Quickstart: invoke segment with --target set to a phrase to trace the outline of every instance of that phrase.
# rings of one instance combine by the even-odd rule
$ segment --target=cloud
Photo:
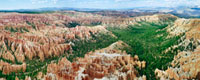
[[[190,6],[199,5],[200,1],[199,3],[199,0],[175,0],[177,1],[171,0],[165,0],[163,1],[169,5],[167,6],[178,6],[176,5],[181,6],[187,6],[185,5],[189,6],[188,5]]]
[[[53,3],[55,4],[59,1],[57,0],[31,0],[32,4],[36,4],[49,3]]]
[[[132,1],[130,0],[113,0],[116,2],[121,2],[128,1]]]
[[[52,0],[54,4],[56,4],[58,0]]]

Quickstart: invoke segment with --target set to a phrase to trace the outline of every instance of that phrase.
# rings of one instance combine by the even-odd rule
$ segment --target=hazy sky
[[[0,10],[13,9],[33,9],[47,7],[64,7],[81,8],[91,8],[108,9],[113,9],[126,8],[143,7],[165,7],[182,6],[189,6],[198,5],[200,4],[200,0],[0,0]]]

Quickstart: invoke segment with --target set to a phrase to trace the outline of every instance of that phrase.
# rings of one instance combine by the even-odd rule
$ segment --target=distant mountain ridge
[[[129,15],[134,17],[135,16],[139,16],[137,15],[132,16],[134,15],[131,14],[154,14],[161,13],[172,14],[179,17],[188,18],[200,18],[200,7],[198,6],[190,6],[192,7],[184,6],[179,6],[177,7],[149,7],[151,8],[147,7],[130,8],[124,9],[103,9],[87,8],[76,8],[64,7],[58,8],[60,7],[50,7],[35,9],[26,9],[10,10],[0,10],[0,12],[23,12],[21,13],[26,12],[37,12],[54,11],[64,11],[68,10],[75,11],[92,12],[100,13],[101,14],[102,12],[103,10],[103,13],[106,11],[106,12],[110,12],[109,13],[114,11],[115,12],[118,14],[129,14]],[[103,14],[102,15],[105,15]]]
[[[32,9],[23,9],[9,10],[0,10],[0,12],[22,12],[29,11],[27,12],[35,11],[39,12],[44,11],[62,11],[67,10],[80,11],[98,11],[103,9],[86,8],[76,8],[64,7],[58,8],[60,7],[44,7],[46,8]]]
[[[185,6],[180,6],[178,7],[163,7],[149,8],[141,8],[133,9],[141,12],[154,12],[163,13],[167,13],[175,15],[179,17],[188,18],[199,18],[200,16],[199,12],[200,14],[200,7],[198,6],[193,6],[189,7]]]

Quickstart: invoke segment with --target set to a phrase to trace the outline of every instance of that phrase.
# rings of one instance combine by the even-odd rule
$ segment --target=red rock
[[[146,79],[146,77],[145,76],[141,77],[138,76],[138,72],[136,71],[135,67],[137,63],[141,63],[142,64],[138,67],[144,68],[145,66],[145,62],[139,62],[138,60],[134,60],[131,56],[126,54],[125,52],[117,54],[118,53],[111,53],[114,51],[110,50],[112,52],[106,53],[98,53],[99,51],[103,51],[102,50],[98,50],[94,52],[88,52],[90,53],[86,54],[84,58],[77,58],[76,61],[72,62],[73,63],[69,62],[66,58],[64,58],[57,63],[59,64],[52,63],[48,65],[47,71],[47,75],[45,79],[47,79],[52,80],[53,78],[56,79],[63,79],[72,80],[76,79],[83,80],[89,80],[106,78],[110,78],[114,76],[119,79],[121,80],[125,80],[129,79],[132,80],[142,78],[142,79]],[[107,50],[111,48],[112,47],[110,47],[103,49],[103,50]],[[124,74],[122,77],[121,73],[125,73]],[[117,52],[122,52],[120,51],[114,50]]]
[[[2,58],[9,60],[11,60],[14,64],[15,60],[15,57],[10,53],[12,52],[7,51],[7,52],[2,54]]]
[[[0,66],[1,69],[3,74],[10,74],[12,72],[16,72],[16,73],[21,70],[24,72],[25,72],[26,68],[26,64],[24,63],[21,65],[12,65],[8,63],[1,61],[0,60],[1,65]]]

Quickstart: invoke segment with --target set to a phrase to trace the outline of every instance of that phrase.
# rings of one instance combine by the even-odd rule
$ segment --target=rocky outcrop
[[[45,79],[49,80],[58,79],[79,80],[84,80],[103,79],[108,79],[125,80],[129,79],[131,80],[138,79],[140,78],[145,80],[146,78],[145,76],[141,77],[138,76],[138,72],[136,71],[135,66],[144,67],[145,65],[145,63],[137,61],[138,60],[133,61],[135,60],[129,56],[125,56],[118,54],[112,54],[100,53],[96,53],[98,54],[90,55],[91,57],[79,58],[78,61],[72,63],[67,60],[64,58],[57,64],[53,63],[53,64],[48,65],[47,72],[48,73],[45,78]],[[111,58],[112,56],[116,58]],[[116,57],[117,56],[119,57]]]
[[[156,15],[148,16],[142,16],[133,18],[132,22],[133,21],[138,22],[157,22],[162,21],[173,20],[177,19],[177,17],[173,15],[169,14],[154,14]]]
[[[7,80],[4,78],[0,78],[0,80]]]
[[[182,52],[180,53],[176,56],[174,58],[173,62],[171,63],[172,65],[172,67],[169,67],[166,71],[162,71],[157,69],[155,72],[156,73],[158,78],[163,79],[173,79],[177,80],[188,79],[196,79],[200,78],[198,77],[200,72],[199,67],[200,69],[200,65],[199,62],[200,64],[199,55],[200,49],[199,47],[193,52],[189,52],[191,51],[186,52]]]
[[[200,72],[199,67],[200,69],[199,61],[200,63],[199,59],[200,47],[199,48],[200,42],[199,43],[200,36],[199,38],[200,20],[198,19],[180,19],[176,20],[173,26],[168,26],[168,30],[173,36],[177,36],[183,34],[184,34],[183,39],[181,37],[181,43],[176,47],[181,46],[185,47],[184,48],[184,51],[177,53],[179,54],[175,56],[174,59],[171,64],[173,66],[171,67],[170,67],[166,70],[165,71],[157,69],[156,68],[155,73],[157,77],[157,78],[162,80],[169,79],[182,80],[187,79],[199,79],[199,74]]]
[[[25,79],[26,80],[31,80],[31,77],[30,76],[26,76]]]
[[[5,50],[2,53],[2,57],[6,59],[12,60],[14,63],[14,55],[19,62],[23,62],[25,60],[25,56],[26,57],[31,60],[35,57],[39,57],[41,60],[45,60],[43,59],[46,58],[53,56],[58,56],[64,53],[64,51],[66,51],[70,50],[70,45],[68,44],[60,44],[58,43],[62,41],[56,40],[58,41],[54,41],[50,39],[48,39],[48,40],[52,41],[48,43],[44,43],[43,45],[38,43],[29,41],[27,40],[28,41],[21,39],[20,39],[6,35],[7,34],[1,34],[0,37],[1,37],[0,41],[1,39],[1,44],[3,47],[1,48]],[[13,52],[14,54],[9,53],[9,52]],[[6,55],[10,55],[11,56],[6,56]]]
[[[4,49],[3,53],[3,57],[5,57],[5,58],[13,61],[13,57],[15,56],[18,61],[21,62],[22,62],[27,58],[31,60],[35,57],[39,57],[43,62],[44,58],[47,58],[53,56],[58,56],[71,49],[69,44],[65,43],[65,41],[80,39],[88,39],[93,38],[91,37],[97,35],[100,33],[107,33],[111,35],[112,35],[112,33],[106,30],[107,29],[103,26],[88,27],[84,26],[78,26],[74,28],[58,28],[60,27],[55,28],[51,27],[52,28],[46,28],[42,30],[32,31],[25,33],[17,33],[13,34],[12,33],[8,32],[1,32],[0,37],[1,44]],[[6,57],[6,55],[11,55],[10,58]],[[14,53],[12,55],[8,53],[10,52]],[[11,35],[9,34],[12,34],[12,37]],[[5,54],[6,53],[7,53],[9,54]]]
[[[41,14],[28,14],[10,13],[0,13],[0,29],[3,29],[8,28],[12,26],[14,29],[19,28],[25,28],[29,30],[43,30],[47,26],[66,27],[71,27],[67,24],[75,22],[81,25],[101,25],[99,24],[107,25],[111,25],[118,26],[123,25],[121,26],[126,26],[130,24],[135,24],[138,22],[143,22],[141,21],[150,22],[158,22],[162,21],[173,20],[177,19],[177,17],[169,14],[157,14],[149,16],[143,16],[131,18],[127,18],[115,17],[105,16],[94,14],[78,12],[68,11],[63,11],[65,12],[60,12]],[[11,22],[13,23],[8,23]],[[74,16],[71,16],[72,15]]]
[[[85,80],[104,79],[125,80],[135,80],[140,79],[144,80],[147,78],[144,76],[137,76],[139,75],[136,69],[136,66],[140,68],[144,68],[146,64],[144,61],[140,62],[138,56],[135,56],[133,59],[131,56],[124,52],[125,53],[116,53],[118,52],[122,52],[122,51],[114,49],[110,50],[113,46],[121,46],[122,42],[120,41],[119,41],[108,47],[108,49],[104,48],[103,50],[108,50],[107,52],[109,53],[104,52],[100,53],[99,51],[103,51],[101,50],[98,50],[94,52],[88,52],[90,53],[86,54],[84,58],[78,58],[73,62],[68,61],[66,58],[64,58],[57,63],[59,64],[53,63],[48,65],[47,70],[47,74],[45,77],[45,79],[50,80],[58,79],[77,80]]]
[[[7,51],[7,52],[2,54],[2,58],[4,58],[4,59],[12,61],[14,64],[15,60],[15,57],[10,53],[12,52]]]
[[[178,19],[175,21],[173,26],[169,26],[168,28],[168,32],[174,35],[179,35],[189,31],[193,29],[195,29],[199,27],[200,27],[200,20],[198,19],[185,19],[179,18],[181,19]]]
[[[13,72],[17,73],[18,72],[22,72],[20,71],[25,72],[26,70],[26,63],[24,63],[20,65],[10,64],[1,60],[0,63],[0,70],[1,70],[3,74],[9,74]]]
[[[41,72],[39,72],[37,76],[38,77],[36,78],[41,80],[44,76],[45,75]]]
[[[102,16],[89,14],[77,13],[66,12],[66,14],[63,14],[55,12],[56,13],[38,14],[32,14],[10,13],[0,13],[0,56],[1,60],[5,60],[3,64],[7,64],[0,67],[3,74],[8,75],[13,72],[19,72],[22,68],[23,73],[26,69],[24,67],[27,60],[34,60],[39,59],[43,62],[47,64],[43,65],[41,65],[42,67],[37,68],[37,70],[41,68],[42,69],[46,68],[46,67],[49,63],[43,60],[48,59],[54,57],[59,57],[65,55],[71,55],[72,51],[71,43],[74,41],[83,40],[88,40],[102,33],[114,36],[113,34],[106,29],[106,26],[95,25],[87,26],[74,26],[72,27],[67,24],[74,22],[75,22],[82,25],[87,25],[99,23],[103,23],[102,22],[104,18]],[[45,77],[45,75],[40,73],[38,73],[38,79]],[[28,71],[24,74],[27,75],[32,74],[32,73]],[[79,16],[73,16],[69,16],[70,14],[79,15]],[[30,63],[26,63],[29,68],[33,66],[28,64]],[[21,65],[15,65],[20,63],[25,63]],[[26,77],[27,80],[32,78]],[[63,68],[62,66],[58,69]],[[86,16],[80,16],[80,15],[84,15]],[[77,71],[73,72],[76,73]]]
[[[117,26],[121,28],[126,27],[131,24],[137,24],[139,22],[156,22],[154,23],[160,22],[160,23],[161,25],[162,23],[161,24],[162,21],[166,22],[167,21],[172,21],[177,19],[178,17],[175,16],[170,14],[154,14],[156,15],[148,16],[142,16],[130,18],[117,18],[106,22],[105,24],[112,25],[115,27]]]
[[[12,26],[14,28],[24,28],[24,27],[30,30],[41,30],[47,26],[53,26],[66,27],[70,27],[66,25],[69,23],[76,22],[82,25],[89,25],[97,23],[98,24],[102,23],[104,20],[108,20],[109,18],[110,17],[106,17],[99,15],[93,15],[93,14],[77,12],[66,11],[64,12],[58,12],[42,14],[31,14],[13,13],[0,13],[0,29],[4,29],[6,26],[8,27]],[[75,16],[70,16],[73,15]],[[10,23],[11,22],[13,23]]]
[[[6,63],[8,62],[2,63],[10,66],[1,66],[1,71],[5,74],[9,74],[12,72],[16,72],[20,69],[26,70],[23,66],[25,66],[25,60],[29,60],[38,59],[38,58],[42,61],[49,58],[57,56],[61,56],[63,54],[67,54],[71,52],[71,45],[66,42],[69,42],[83,40],[88,40],[102,33],[114,36],[113,34],[106,29],[108,24],[117,26],[124,25],[136,24],[141,21],[150,22],[156,22],[176,19],[177,17],[167,14],[159,14],[151,16],[144,16],[132,18],[125,18],[115,17],[115,18],[107,16],[95,15],[88,13],[77,12],[69,11],[63,11],[65,12],[60,12],[40,14],[31,14],[9,13],[0,13],[0,57],[8,61],[8,60],[12,61],[12,64]],[[87,80],[100,79],[109,79],[124,80],[131,79],[129,80],[138,79],[146,79],[146,76],[140,76],[135,67],[142,69],[146,67],[146,61],[139,61],[138,56],[132,57],[125,52],[121,50],[125,47],[129,46],[121,41],[119,41],[106,48],[92,52],[87,53],[84,58],[76,58],[76,61],[70,62],[65,58],[61,59],[58,63],[45,64],[48,65],[47,70],[47,74],[38,73],[37,79],[48,79],[52,80],[57,79],[67,79],[72,80],[76,79],[78,80],[83,79]],[[77,23],[78,25],[73,26],[69,26],[69,23]],[[20,65],[13,65],[18,62],[23,62],[24,64]],[[27,80],[32,78],[26,77]]]

